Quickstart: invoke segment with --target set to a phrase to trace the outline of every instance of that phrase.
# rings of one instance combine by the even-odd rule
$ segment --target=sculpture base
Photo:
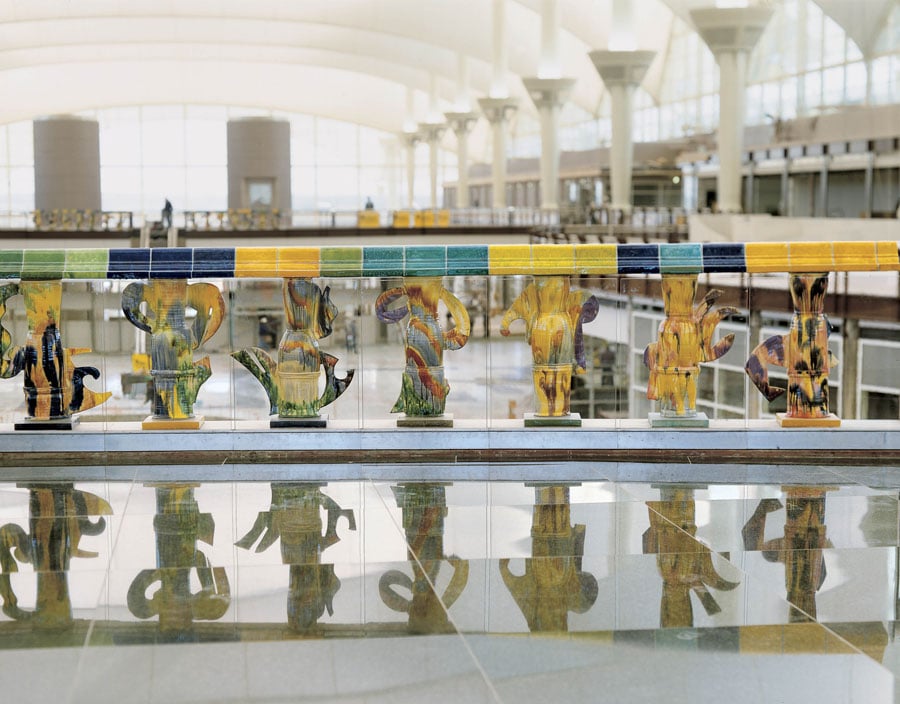
[[[659,413],[649,413],[649,419],[651,428],[687,428],[696,427],[705,428],[709,427],[709,418],[705,413],[699,412],[692,416],[686,416],[682,417],[676,416],[664,416]]]
[[[14,423],[14,430],[72,430],[79,421],[77,417],[71,416],[71,417],[56,419],[24,419]]]
[[[524,423],[525,427],[582,427],[582,421],[580,413],[572,413],[562,416],[538,416],[533,413],[524,413]]]
[[[826,417],[812,418],[789,417],[786,413],[777,413],[776,416],[777,421],[781,427],[794,428],[833,427],[839,427],[841,423],[841,419],[834,414],[830,414]]]
[[[328,414],[322,414],[316,417],[296,418],[275,418],[270,421],[270,428],[277,428],[281,429],[290,428],[325,428],[327,425]]]
[[[410,416],[403,413],[396,421],[398,427],[453,427],[453,414],[444,414],[437,416]]]
[[[152,416],[148,416],[142,423],[142,430],[197,430],[204,424],[204,416],[194,416],[190,418],[182,419],[157,419]]]

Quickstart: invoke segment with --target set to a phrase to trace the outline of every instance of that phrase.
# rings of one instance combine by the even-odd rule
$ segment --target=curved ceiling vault
[[[435,75],[441,110],[451,110],[457,97],[458,56],[468,57],[471,99],[487,94],[491,79],[491,0],[252,0],[130,0],[126,3],[103,0],[8,0],[0,4],[0,91],[8,98],[0,107],[0,123],[49,114],[123,105],[169,103],[210,103],[302,112],[331,117],[394,132],[401,131],[406,115],[406,91],[412,88],[417,119],[425,119],[431,75]],[[590,114],[597,114],[605,89],[586,52],[607,46],[612,0],[560,0],[562,75],[577,78],[570,102]],[[541,0],[507,0],[506,13],[509,50],[509,88],[525,112],[534,112],[520,78],[536,74],[540,51]],[[713,0],[633,0],[636,48],[657,50],[657,56],[643,84],[657,98],[671,27],[676,16],[689,22],[689,10]],[[869,40],[896,0],[867,0],[867,12],[851,14],[854,33]],[[841,21],[856,0],[821,0],[817,3]]]

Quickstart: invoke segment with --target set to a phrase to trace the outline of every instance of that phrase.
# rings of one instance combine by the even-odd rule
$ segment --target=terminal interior
[[[0,2],[0,191],[0,648],[2,697],[22,702],[720,702],[900,702],[900,247],[900,2],[896,0],[399,0],[76,3]],[[156,426],[166,388],[154,335],[133,321],[155,310],[148,298],[128,309],[134,285],[206,284],[224,311],[193,354],[210,369],[182,426]],[[331,372],[350,385],[299,423],[285,425],[268,386],[237,354],[255,349],[278,359],[292,326],[288,288],[309,281],[335,309],[316,344],[332,365],[313,384],[324,399]],[[507,311],[547,278],[584,294],[576,318],[585,361],[566,385],[567,412],[542,421],[531,321],[509,323]],[[696,378],[695,410],[673,422],[652,394],[656,372],[647,363],[670,318],[666,286],[673,276],[693,276],[692,317],[723,308]],[[790,392],[770,400],[758,391],[754,364],[769,341],[798,339],[810,324],[792,298],[803,275],[818,275],[826,292],[817,324],[827,328],[823,425],[790,426],[796,368],[774,364],[769,382]],[[439,421],[393,405],[405,392],[416,309],[384,311],[383,296],[424,279],[413,257],[438,252],[441,299],[431,322],[447,342],[439,372],[450,386]],[[61,296],[52,319],[97,406],[34,424],[33,369],[14,358],[35,336],[34,305],[45,283]],[[194,331],[211,312],[191,299],[180,312]],[[483,266],[455,269],[454,247],[478,252]],[[740,263],[724,265],[710,253],[723,251]]]

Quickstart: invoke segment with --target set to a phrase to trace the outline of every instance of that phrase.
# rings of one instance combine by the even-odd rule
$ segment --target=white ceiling
[[[490,0],[0,0],[0,94],[6,98],[0,106],[0,123],[51,114],[122,105],[168,103],[207,103],[303,112],[337,118],[393,132],[401,131],[405,116],[407,87],[413,89],[417,119],[425,119],[431,75],[436,76],[441,109],[450,110],[457,96],[458,56],[468,57],[472,99],[487,93],[491,79],[492,41]],[[608,45],[612,0],[559,0],[562,25],[562,74],[578,79],[570,101],[590,113],[597,113],[605,89],[586,53]],[[632,0],[637,47],[659,52],[643,84],[650,93],[657,95],[674,17],[689,20],[689,10],[714,0]],[[533,111],[520,79],[536,74],[540,51],[540,0],[507,0],[510,93],[520,98],[524,110]],[[898,0],[819,0],[818,4],[850,33],[865,52]]]

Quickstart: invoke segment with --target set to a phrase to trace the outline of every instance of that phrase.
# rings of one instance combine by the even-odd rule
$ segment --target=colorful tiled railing
[[[98,279],[311,277],[505,275],[609,275],[861,271],[900,271],[897,241],[860,242],[715,243],[543,245],[280,247],[117,249],[33,249],[0,251],[0,279]]]

